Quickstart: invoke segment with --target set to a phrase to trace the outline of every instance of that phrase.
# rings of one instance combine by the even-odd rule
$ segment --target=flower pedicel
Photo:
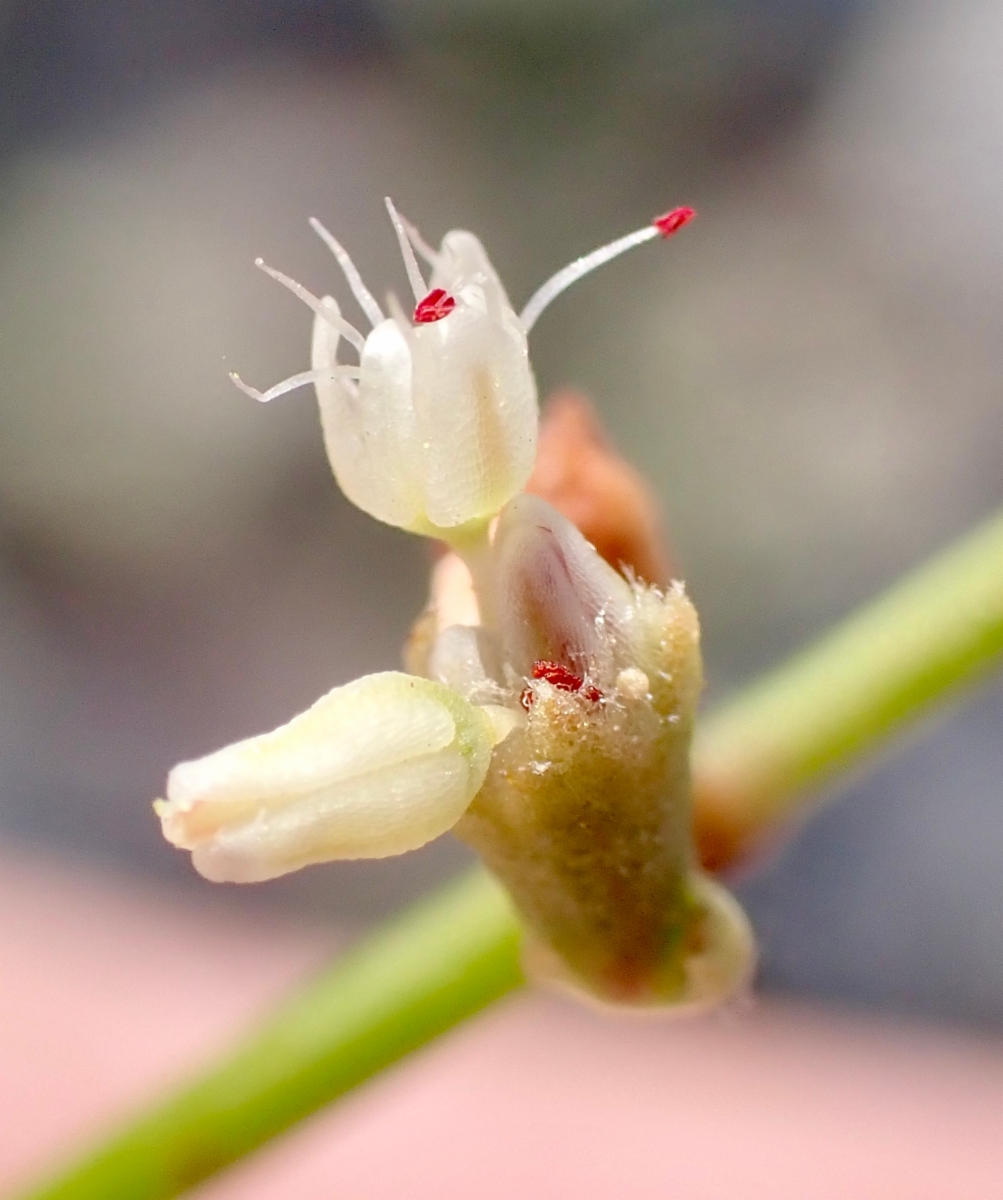
[[[572,282],[630,247],[677,232],[694,214],[682,207],[570,264],[541,287],[518,316],[476,236],[453,230],[434,251],[387,200],[415,301],[410,318],[391,295],[385,315],[339,242],[316,221],[311,222],[337,260],[371,329],[365,336],[345,319],[333,297],[318,298],[281,273],[257,263],[315,310],[311,368],[262,393],[233,378],[244,391],[264,402],[311,382],[317,391],[327,452],[339,484],[352,502],[381,521],[444,541],[450,549],[433,570],[431,599],[405,650],[409,673],[378,673],[335,689],[285,726],[174,768],[157,809],[168,841],[191,852],[196,869],[212,880],[246,882],[271,878],[311,863],[403,853],[452,829],[473,847],[509,890],[527,926],[527,959],[533,971],[607,1002],[638,1006],[703,1007],[724,999],[748,983],[755,955],[748,921],[729,893],[696,868],[692,839],[688,743],[702,681],[697,616],[680,583],[662,589],[610,567],[573,524],[542,499],[524,492],[536,455],[537,401],[526,336],[547,305]],[[356,349],[357,365],[338,362],[343,341]],[[426,281],[417,255],[432,269]]]

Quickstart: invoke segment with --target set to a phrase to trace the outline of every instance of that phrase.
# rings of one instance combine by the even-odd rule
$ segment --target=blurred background
[[[338,682],[398,664],[400,643],[425,597],[426,547],[350,508],[330,478],[309,393],[256,406],[226,380],[230,369],[262,388],[307,365],[310,314],[252,267],[257,254],[316,290],[342,287],[334,264],[305,222],[314,214],[338,234],[377,294],[404,281],[381,197],[389,193],[433,241],[457,225],[479,232],[517,305],[559,265],[676,204],[694,204],[702,217],[666,249],[628,255],[562,298],[532,334],[541,392],[572,383],[594,399],[619,445],[659,490],[680,565],[703,616],[710,703],[771,665],[1003,502],[1003,6],[985,0],[341,0],[2,0],[0,22],[0,845],[4,862],[81,860],[199,908],[291,913],[353,927],[389,912],[460,867],[466,852],[450,838],[398,861],[332,866],[252,889],[211,888],[162,839],[149,807],[172,763],[279,724]],[[763,940],[762,987],[987,1026],[1003,1023],[1003,687],[996,683],[846,789],[740,888]]]

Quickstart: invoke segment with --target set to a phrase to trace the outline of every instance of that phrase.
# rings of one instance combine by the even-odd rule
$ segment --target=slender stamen
[[[519,317],[527,334],[547,306],[564,290],[585,275],[628,250],[658,237],[668,238],[695,216],[694,210],[687,208],[677,208],[655,219],[648,225],[611,242],[572,262],[548,279],[533,295]]]
[[[410,241],[416,251],[433,269],[438,267],[441,262],[441,255],[426,242],[417,227],[398,213]]]
[[[265,273],[284,286],[342,334],[361,353],[366,340],[361,333],[335,310],[294,280],[264,263],[262,258],[255,259],[255,265]]]
[[[357,367],[345,366],[341,367],[305,371],[292,376],[263,392],[257,390],[244,382],[236,372],[231,372],[229,378],[239,389],[252,398],[264,403],[306,385],[333,379],[357,379],[361,370]]]
[[[385,203],[397,236],[409,281],[414,295],[414,299],[416,303],[422,299],[428,290],[418,266],[414,251],[410,241],[403,221],[390,198],[386,196]]]
[[[378,303],[365,285],[358,270],[347,252],[319,220],[312,217],[309,220],[310,225],[331,251],[338,263],[356,300],[370,322],[374,327],[385,319]]]
[[[413,332],[413,327],[409,319],[395,293],[391,292],[387,296],[387,305],[391,317],[407,341]]]

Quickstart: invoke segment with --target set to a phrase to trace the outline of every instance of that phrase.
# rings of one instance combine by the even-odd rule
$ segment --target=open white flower
[[[315,298],[288,277],[264,268],[315,309],[311,369],[262,394],[238,384],[265,401],[310,381],[317,391],[327,452],[339,485],[350,500],[373,517],[410,531],[450,539],[489,520],[527,482],[535,459],[538,399],[527,351],[526,333],[477,237],[465,231],[448,232],[437,252],[429,247],[386,201],[399,241],[415,303],[410,320],[392,296],[386,317],[342,247],[318,221],[312,224],[340,262],[352,291],[373,328],[366,338],[343,318],[333,297]],[[338,363],[338,354],[345,339],[359,351],[358,368]],[[416,246],[433,269],[426,283],[415,256]]]
[[[348,322],[332,296],[316,297],[292,279],[258,261],[259,266],[315,310],[311,368],[261,392],[230,376],[246,393],[264,402],[312,382],[318,395],[326,448],[336,479],[347,497],[362,510],[391,525],[450,541],[465,540],[522,490],[534,466],[537,430],[537,392],[527,352],[526,335],[546,306],[575,280],[632,246],[676,232],[692,215],[691,209],[676,209],[644,227],[570,264],[543,285],[517,317],[480,241],[469,231],[448,232],[436,252],[387,200],[386,205],[398,239],[415,304],[410,320],[391,294],[386,316],[343,247],[315,218],[310,223],[334,254],[357,302],[372,327],[367,337]],[[339,351],[346,340],[358,351],[359,365],[339,363]],[[426,283],[415,251],[432,267]]]
[[[661,590],[620,574],[549,503],[521,493],[533,467],[537,428],[536,396],[525,336],[546,305],[571,282],[629,247],[675,232],[693,213],[681,208],[577,261],[550,278],[517,317],[478,239],[455,230],[433,251],[387,201],[416,303],[410,320],[391,296],[386,317],[340,244],[315,221],[373,329],[366,338],[345,320],[332,297],[317,298],[279,272],[263,268],[315,309],[312,369],[262,393],[240,386],[263,401],[310,382],[317,388],[327,450],[339,483],[352,502],[383,521],[445,540],[455,548],[434,569],[432,602],[408,644],[408,673],[375,674],[336,689],[282,728],[174,768],[157,809],[168,841],[191,851],[196,869],[212,880],[246,882],[267,879],[310,863],[402,853],[455,828],[505,883],[526,920],[540,968],[606,1000],[630,1004],[714,1002],[745,982],[754,959],[749,927],[735,902],[694,865],[687,753],[701,679],[697,617],[680,584]],[[343,340],[360,353],[357,367],[338,362]],[[426,283],[414,252],[433,268]]]

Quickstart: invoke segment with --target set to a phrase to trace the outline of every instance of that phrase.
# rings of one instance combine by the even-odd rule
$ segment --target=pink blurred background
[[[529,992],[502,1003],[198,1192],[208,1200],[326,1200],[331,1197],[500,1200],[517,1195],[573,1200],[618,1196],[682,1200],[842,1200],[849,1196],[887,1200],[966,1200],[1003,1195],[999,1148],[1003,1107],[1003,1039],[769,998],[697,1021],[612,1020],[553,997]],[[0,1187],[43,1167],[165,1086],[182,1079],[262,1013],[296,979],[324,961],[339,940],[325,925],[215,913],[83,869],[6,857],[0,883],[0,1018],[5,1035],[0,1055]]]

